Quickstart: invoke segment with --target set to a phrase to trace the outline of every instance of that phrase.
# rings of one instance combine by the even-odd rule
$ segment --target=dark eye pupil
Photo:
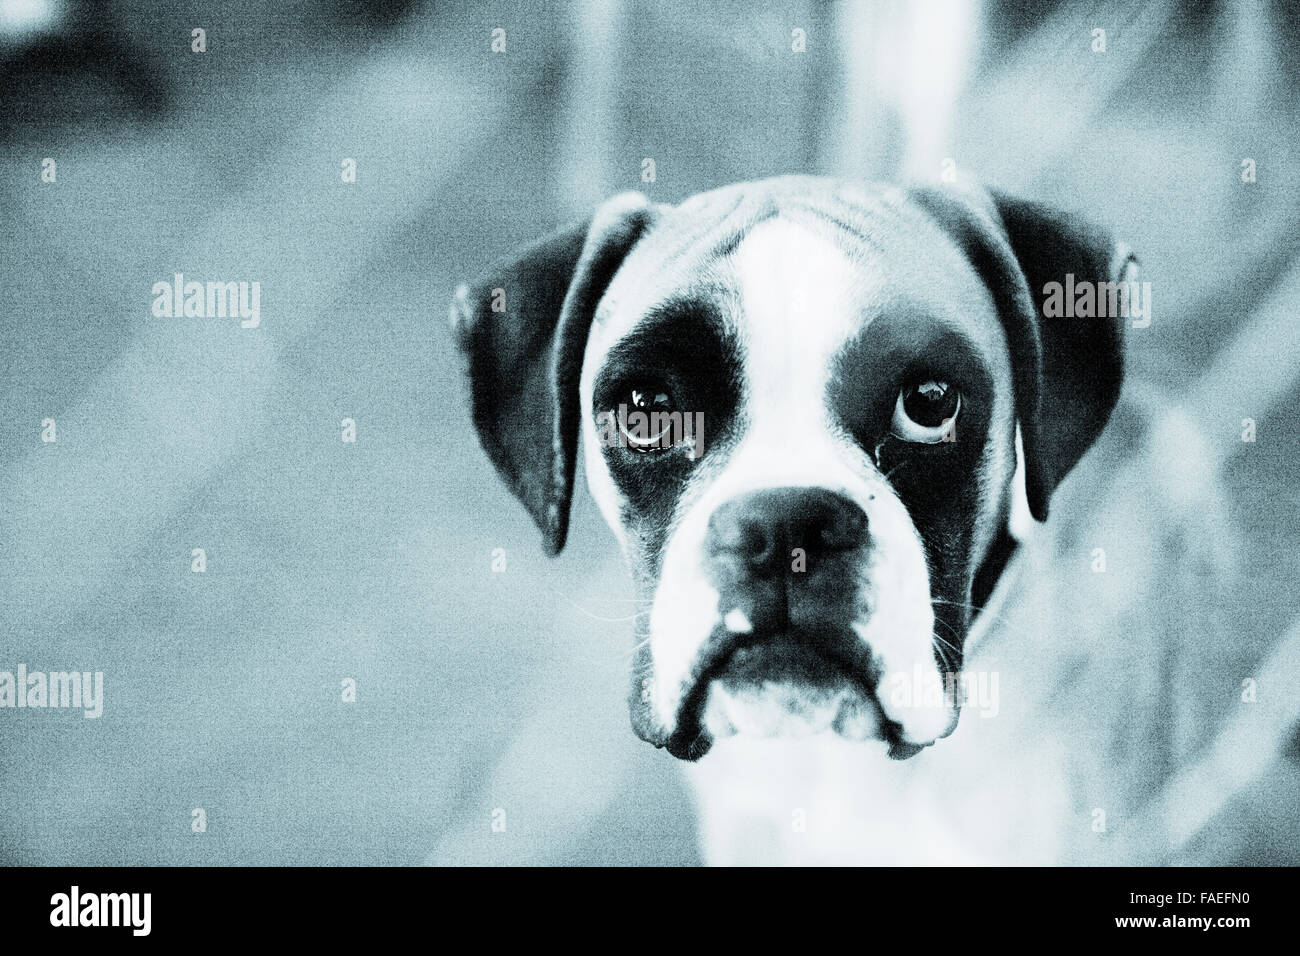
[[[910,419],[921,426],[928,428],[937,427],[956,413],[957,391],[942,382],[928,381],[909,387],[905,392],[903,402],[904,410]]]

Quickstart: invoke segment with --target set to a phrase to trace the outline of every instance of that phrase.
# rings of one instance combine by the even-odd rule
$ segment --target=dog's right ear
[[[581,417],[578,390],[583,354],[597,305],[625,257],[652,222],[653,208],[643,194],[626,192],[609,200],[588,220],[545,238],[492,268],[476,282],[458,287],[449,315],[457,345],[467,359],[473,419],[481,443],[509,489],[522,502],[543,534],[547,554],[559,553],[566,537]]]

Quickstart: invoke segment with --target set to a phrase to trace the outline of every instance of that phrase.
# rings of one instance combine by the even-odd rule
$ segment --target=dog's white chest
[[[857,743],[826,734],[803,739],[729,739],[687,771],[699,812],[701,848],[707,862],[716,865],[779,864],[980,865],[1049,863],[1058,858],[1062,818],[1070,813],[1060,753],[1026,752],[991,739],[978,715],[969,715],[953,735],[917,757],[901,762],[886,759],[883,745]]]
[[[1078,813],[1067,756],[1056,735],[1033,733],[1040,719],[1021,683],[1040,679],[1017,641],[1030,633],[1022,617],[1033,612],[1031,595],[1018,587],[1021,561],[1015,561],[991,599],[984,620],[972,632],[966,674],[972,679],[964,714],[955,733],[907,761],[890,761],[881,742],[853,742],[828,734],[802,738],[759,739],[739,737],[719,742],[710,754],[686,770],[699,812],[701,850],[709,864],[1026,865],[1055,863],[1071,857],[1069,818]]]

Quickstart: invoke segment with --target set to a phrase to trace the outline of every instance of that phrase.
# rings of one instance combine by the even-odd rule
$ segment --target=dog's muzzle
[[[728,694],[756,694],[778,685],[812,695],[842,693],[847,686],[861,705],[835,719],[867,721],[873,732],[895,745],[899,728],[886,719],[874,694],[881,675],[869,649],[852,630],[851,623],[871,610],[863,604],[861,585],[870,552],[870,530],[867,514],[855,502],[833,491],[812,487],[787,487],[748,493],[721,504],[710,517],[704,547],[706,572],[719,595],[720,622],[701,649],[692,687],[685,695],[668,749],[677,756],[694,760],[710,742],[700,722],[712,687],[719,684]]]

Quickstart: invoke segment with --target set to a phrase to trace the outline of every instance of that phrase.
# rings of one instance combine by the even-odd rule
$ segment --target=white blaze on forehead
[[[800,420],[807,425],[828,422],[825,401],[832,358],[862,328],[873,282],[878,285],[879,279],[848,258],[835,244],[805,227],[779,218],[761,223],[741,244],[732,259],[744,314],[740,323],[746,350],[745,372],[750,394],[748,411],[756,425]]]

